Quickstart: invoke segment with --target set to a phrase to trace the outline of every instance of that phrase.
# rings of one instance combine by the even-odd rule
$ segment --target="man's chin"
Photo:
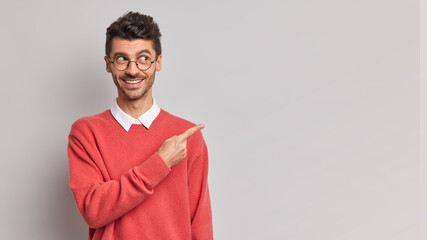
[[[142,93],[130,93],[125,91],[125,92],[122,91],[123,94],[126,99],[132,101],[138,100],[144,97],[145,93],[146,92]]]
[[[149,91],[149,89],[142,88],[133,90],[128,89],[124,88],[126,87],[120,86],[119,91],[120,89],[119,94],[122,95],[123,99],[130,101],[140,100],[140,99],[145,97]]]
[[[144,95],[125,95],[127,99],[133,101],[141,99],[143,96]]]

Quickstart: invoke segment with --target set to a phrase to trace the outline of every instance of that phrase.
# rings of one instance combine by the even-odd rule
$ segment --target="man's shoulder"
[[[106,110],[102,112],[94,115],[81,117],[74,122],[71,127],[71,135],[73,132],[80,131],[86,131],[95,128],[101,128],[110,123],[111,123],[111,115],[110,110]]]

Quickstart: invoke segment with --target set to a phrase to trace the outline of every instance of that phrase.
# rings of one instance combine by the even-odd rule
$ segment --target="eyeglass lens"
[[[141,56],[136,59],[138,60],[133,61],[129,61],[131,60],[124,58],[126,57],[118,56],[120,57],[116,57],[113,62],[114,67],[119,70],[124,70],[128,68],[130,63],[131,62],[135,62],[138,68],[139,69],[143,71],[149,69],[151,66],[152,62],[150,58],[146,56]]]

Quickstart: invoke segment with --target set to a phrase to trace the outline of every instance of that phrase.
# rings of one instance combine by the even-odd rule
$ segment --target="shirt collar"
[[[117,99],[115,100],[113,105],[110,110],[113,116],[120,125],[128,132],[130,128],[134,122],[139,122],[145,126],[148,130],[151,125],[160,112],[160,109],[157,104],[154,98],[153,99],[153,104],[150,109],[136,119],[135,119],[127,114],[121,109],[120,108],[117,103]]]

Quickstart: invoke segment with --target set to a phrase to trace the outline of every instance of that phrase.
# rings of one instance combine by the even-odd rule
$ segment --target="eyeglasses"
[[[155,62],[155,60],[151,61],[151,59],[147,56],[139,56],[137,59],[132,61],[123,56],[116,56],[113,61],[108,57],[107,57],[109,60],[117,70],[121,71],[126,70],[129,66],[130,62],[135,62],[136,65],[139,70],[144,71],[150,68],[153,63]]]

